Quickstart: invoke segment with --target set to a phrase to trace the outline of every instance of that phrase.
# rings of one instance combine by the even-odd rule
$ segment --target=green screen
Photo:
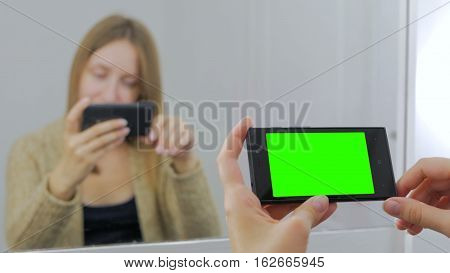
[[[364,132],[334,132],[332,133],[267,133],[266,138],[273,193],[274,197],[326,195],[373,194],[374,189],[366,141]]]

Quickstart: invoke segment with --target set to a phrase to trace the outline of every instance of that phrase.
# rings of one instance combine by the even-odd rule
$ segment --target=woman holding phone
[[[67,112],[65,116],[36,132],[26,135],[17,141],[10,152],[7,169],[7,203],[6,232],[10,250],[61,247],[77,247],[88,245],[138,241],[153,242],[216,236],[220,234],[219,221],[201,165],[192,150],[194,141],[193,132],[187,129],[179,118],[166,116],[157,112],[148,136],[131,141],[126,137],[129,133],[126,120],[116,119],[102,122],[82,131],[80,126],[84,110],[92,103],[131,103],[149,99],[161,110],[162,98],[158,60],[155,43],[145,26],[138,21],[118,15],[113,15],[101,20],[86,34],[77,51],[72,65],[69,84]],[[138,149],[144,145],[150,149]]]

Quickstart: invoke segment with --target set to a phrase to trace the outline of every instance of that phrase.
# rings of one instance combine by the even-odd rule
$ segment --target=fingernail
[[[121,119],[120,122],[124,125],[122,126],[126,126],[128,123],[129,122],[125,119]]]
[[[128,127],[126,127],[122,130],[124,130],[124,134],[128,135],[130,132],[130,128]]]
[[[326,210],[329,202],[328,198],[325,196],[315,196],[312,201],[312,205],[316,210],[318,212],[322,212]]]
[[[156,134],[153,129],[152,131],[151,129],[149,137],[150,141],[152,141],[152,142],[156,140]]]
[[[391,199],[389,199],[384,202],[384,208],[387,213],[393,216],[398,216],[400,212],[400,206],[399,202],[396,201]]]

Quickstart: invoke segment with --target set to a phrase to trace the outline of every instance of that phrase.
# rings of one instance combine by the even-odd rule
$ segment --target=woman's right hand
[[[89,98],[83,98],[74,105],[67,115],[65,120],[64,139],[64,150],[62,158],[54,170],[50,173],[49,188],[50,193],[62,200],[71,200],[75,194],[76,187],[88,176],[95,166],[97,161],[106,153],[121,144],[129,133],[126,120],[122,119],[117,119],[105,121],[97,124],[83,131],[82,132],[80,127],[83,113],[90,103]]]

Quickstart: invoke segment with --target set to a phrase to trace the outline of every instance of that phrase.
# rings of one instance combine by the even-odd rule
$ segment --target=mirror
[[[2,44],[0,73],[2,81],[1,104],[2,122],[7,126],[1,135],[0,162],[4,186],[0,193],[2,216],[0,222],[0,248],[8,252],[47,248],[71,248],[96,245],[207,239],[227,236],[222,189],[218,176],[215,159],[228,130],[244,115],[252,116],[256,126],[382,126],[388,129],[392,157],[397,174],[402,171],[405,68],[405,48],[406,2],[362,1],[309,2],[239,1],[142,1],[130,4],[118,1],[104,3],[88,1],[66,2],[45,0],[35,4],[18,0],[0,8],[1,30],[7,38]],[[158,101],[161,116],[172,117],[161,132],[182,120],[186,130],[193,130],[192,138],[177,138],[189,152],[188,158],[157,154],[155,146],[149,147],[136,140],[125,140],[95,160],[82,161],[80,156],[104,146],[87,145],[86,137],[74,127],[68,134],[64,115],[76,105],[80,94],[98,103],[132,102],[140,99]],[[340,205],[337,213],[316,230],[356,229],[391,226],[390,220],[383,214],[379,202]],[[247,158],[243,152],[240,163],[249,182]],[[81,111],[73,113],[73,124]],[[123,127],[116,123],[114,132]],[[192,150],[189,144],[194,139]]]

